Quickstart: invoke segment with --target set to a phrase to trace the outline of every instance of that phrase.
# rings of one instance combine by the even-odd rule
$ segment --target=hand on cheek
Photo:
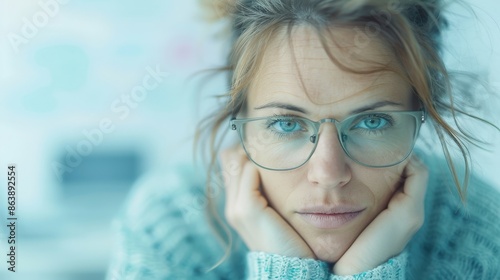
[[[258,170],[253,163],[249,161],[244,153],[239,149],[230,149],[223,152],[221,156],[221,163],[225,184],[226,194],[225,215],[228,222],[238,233],[251,251],[255,251],[271,253],[292,257],[309,258],[315,258],[313,252],[301,237],[269,204],[265,196],[263,196],[260,190],[261,181]]]
[[[408,161],[403,174],[405,180],[402,187],[395,192],[389,202],[388,207],[384,210],[368,225],[351,246],[335,265],[333,269],[335,274],[342,275],[351,275],[372,269],[388,260],[390,258],[402,252],[404,248],[413,236],[422,225],[424,220],[424,199],[427,186],[428,173],[426,168],[415,156]]]

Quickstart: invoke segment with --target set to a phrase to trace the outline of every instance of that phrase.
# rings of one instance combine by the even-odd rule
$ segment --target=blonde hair
[[[267,46],[279,31],[286,30],[289,35],[293,27],[299,25],[307,25],[317,32],[331,60],[343,69],[357,73],[371,73],[379,71],[388,71],[396,72],[413,87],[413,91],[431,120],[440,142],[460,197],[464,201],[470,172],[470,154],[466,144],[476,144],[481,142],[463,130],[457,120],[457,115],[462,114],[487,123],[491,123],[471,115],[456,106],[452,92],[461,90],[452,86],[451,78],[440,56],[440,35],[447,22],[442,17],[443,4],[439,1],[394,0],[390,1],[374,0],[246,0],[239,1],[222,0],[206,0],[205,4],[214,10],[213,18],[225,18],[231,20],[233,44],[227,67],[220,69],[229,72],[231,89],[221,97],[228,99],[225,107],[202,121],[197,132],[197,142],[203,148],[208,148],[210,158],[207,183],[208,191],[217,186],[213,184],[217,171],[217,157],[223,138],[220,128],[226,128],[228,119],[244,108],[247,92],[258,69]],[[330,26],[361,28],[366,33],[375,30],[376,36],[386,43],[400,61],[401,69],[388,69],[388,65],[379,65],[376,70],[362,71],[352,69],[341,63],[329,52],[324,34]],[[230,231],[216,211],[215,201],[209,199],[209,220],[214,223],[218,233],[228,246],[225,257],[229,255],[232,242]],[[451,140],[461,153],[465,164],[465,175],[461,183],[448,146],[447,140]],[[448,123],[444,117],[447,113],[451,115],[452,123]],[[198,142],[205,134],[207,142]]]

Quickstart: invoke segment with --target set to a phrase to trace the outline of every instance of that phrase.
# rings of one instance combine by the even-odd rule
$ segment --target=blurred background
[[[193,74],[206,69],[223,65],[228,48],[220,33],[224,24],[207,24],[196,0],[175,1],[153,0],[142,1],[94,0],[81,1],[61,0],[0,0],[0,128],[0,185],[5,186],[8,164],[15,164],[18,170],[17,209],[18,225],[17,232],[17,273],[9,273],[5,261],[0,266],[0,279],[103,279],[108,265],[113,238],[111,224],[132,185],[143,174],[157,170],[164,170],[180,164],[190,164],[192,157],[192,142],[195,125],[216,103],[209,97],[226,90],[224,75],[205,79]],[[458,6],[450,16],[450,24],[457,28],[446,34],[446,59],[451,68],[479,73],[494,89],[500,89],[500,28],[499,3],[492,0],[480,0],[472,3],[476,18],[466,9]],[[496,143],[489,151],[473,150],[477,155],[475,172],[500,188],[500,144],[488,135],[481,136]],[[484,103],[481,115],[500,125],[499,98],[479,99]],[[0,225],[6,224],[6,190],[3,186],[0,194]],[[7,246],[5,226],[0,226],[0,260],[6,259]]]

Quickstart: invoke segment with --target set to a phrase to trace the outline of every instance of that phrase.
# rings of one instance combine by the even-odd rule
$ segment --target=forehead
[[[334,104],[346,101],[363,99],[367,94],[379,92],[393,92],[394,94],[408,92],[410,87],[402,78],[393,71],[375,71],[376,69],[385,68],[398,69],[399,64],[394,54],[378,37],[369,37],[357,27],[331,28],[324,35],[330,57],[316,32],[310,27],[302,26],[294,29],[289,36],[284,32],[271,41],[263,56],[258,72],[250,88],[249,102],[260,102],[286,95],[303,99],[305,97],[314,104]]]

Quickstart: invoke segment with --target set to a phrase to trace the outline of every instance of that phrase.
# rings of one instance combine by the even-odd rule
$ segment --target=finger
[[[258,170],[251,162],[247,161],[243,167],[239,189],[237,196],[238,203],[240,203],[242,207],[249,207],[253,209],[256,205],[254,204],[258,198],[262,199],[263,197],[260,191],[260,178]],[[261,206],[265,207],[267,203],[263,203]]]
[[[246,155],[244,151],[239,144],[224,150],[220,154],[220,161],[222,169],[221,171],[223,176],[229,176],[223,179],[229,179],[235,176],[240,176],[242,168],[242,164],[246,159]]]
[[[235,148],[231,148],[223,151],[220,156],[221,168],[221,174],[223,177],[225,187],[226,195],[226,203],[231,203],[235,202],[238,192],[239,188],[238,186],[241,178],[242,167],[246,158]]]
[[[405,175],[406,179],[404,185],[404,193],[409,196],[414,198],[423,200],[427,187],[428,175],[428,171],[426,167],[414,154],[410,159],[405,169]]]

